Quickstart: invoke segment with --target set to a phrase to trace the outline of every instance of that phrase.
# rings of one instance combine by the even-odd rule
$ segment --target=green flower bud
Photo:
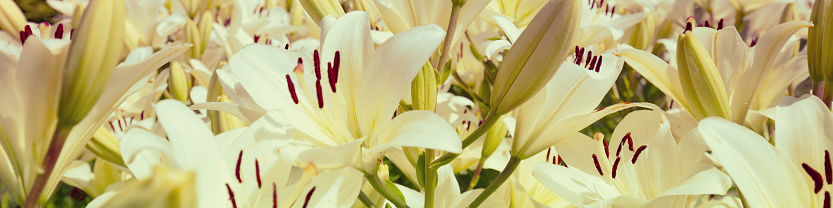
[[[437,76],[436,71],[431,67],[430,63],[426,63],[411,83],[412,110],[423,110],[434,111],[436,106],[438,85],[437,84]]]
[[[679,73],[680,82],[689,105],[689,110],[697,120],[712,116],[722,117],[728,120],[732,120],[728,96],[720,75],[714,62],[700,41],[695,37],[691,31],[685,31],[685,33],[679,36],[677,48],[677,62]]]
[[[205,50],[205,49],[209,42],[213,24],[214,20],[214,16],[213,15],[210,11],[205,11],[199,21],[197,28],[199,32],[200,40],[201,41],[199,46],[200,46],[199,50],[201,55]],[[199,57],[195,58],[199,59]]]
[[[629,44],[635,48],[641,50],[645,50],[649,48],[654,42],[654,36],[656,25],[654,13],[647,13],[644,19],[634,27],[633,31],[630,37]]]
[[[73,126],[82,120],[88,113],[103,92],[118,61],[122,50],[125,27],[125,7],[123,1],[114,1],[99,0],[91,2],[85,10],[78,26],[75,30],[69,50],[69,54],[65,66],[58,116],[61,124],[67,126]]]
[[[185,71],[181,65],[178,61],[170,61],[170,69],[169,84],[168,88],[172,98],[180,101],[184,103],[187,103],[190,86],[189,81],[190,77]]]
[[[581,6],[580,1],[570,0],[550,0],[537,14],[526,29],[512,46],[499,67],[491,97],[492,112],[503,114],[516,108],[537,93],[552,77],[563,62],[573,43],[580,22],[581,12]]]
[[[319,24],[322,18],[328,15],[343,16],[345,13],[338,0],[300,0],[300,2],[303,7],[316,24]]]
[[[219,115],[219,120],[220,132],[226,132],[235,129],[243,127],[248,126],[248,124],[237,117],[227,113],[223,112],[219,112],[218,117]],[[221,102],[232,103],[232,102],[227,95],[222,95],[219,100],[219,102]]]
[[[187,21],[183,29],[184,31],[183,37],[183,41],[194,45],[185,53],[191,58],[196,59],[200,59],[202,53],[205,47],[202,43],[203,43],[201,34],[195,23],[191,20],[187,20]]]
[[[833,61],[829,57],[833,52],[833,31],[827,31],[833,29],[833,5],[831,5],[831,0],[818,0],[814,4],[810,19],[813,22],[814,26],[808,30],[807,50],[808,68],[809,68],[810,76],[814,82],[819,82],[824,81],[825,77],[829,80],[833,77],[833,71],[831,71],[831,67],[833,67]]]
[[[508,132],[507,126],[503,122],[499,122],[492,126],[488,132],[486,136],[481,154],[482,161],[489,157],[493,153],[503,140],[506,136]],[[499,119],[502,121],[506,118],[506,114]]]
[[[100,158],[104,160],[113,164],[118,165],[122,167],[126,167],[120,151],[120,142],[111,132],[106,129],[107,128],[103,126],[97,130],[86,146],[87,150],[93,153]]]
[[[0,0],[0,30],[3,30],[9,33],[14,37],[19,39],[19,31],[23,31],[27,22],[25,17],[22,12],[13,0]]]

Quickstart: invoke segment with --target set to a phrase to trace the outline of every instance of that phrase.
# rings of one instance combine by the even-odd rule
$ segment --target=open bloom
[[[833,126],[833,114],[816,96],[806,95],[801,98],[784,97],[776,106],[774,146],[758,134],[742,126],[717,118],[708,118],[701,121],[697,129],[717,160],[725,167],[726,171],[733,179],[748,203],[752,207],[782,207],[786,206],[807,207],[829,207],[831,203],[831,193],[833,189],[833,171],[830,153],[833,148],[833,134],[829,131]]]
[[[705,144],[697,138],[688,137],[677,143],[671,135],[670,126],[662,111],[652,110],[633,111],[619,123],[607,144],[601,136],[593,139],[579,133],[556,144],[556,148],[568,167],[544,163],[539,163],[532,171],[533,175],[548,188],[578,206],[623,207],[683,207],[687,204],[690,196],[714,194],[725,194],[731,185],[731,180],[726,174],[709,164],[701,163],[705,155]]]
[[[785,47],[795,32],[802,28],[811,27],[810,23],[797,21],[782,24],[773,28],[758,40],[756,45],[750,48],[743,41],[735,28],[731,26],[717,30],[706,27],[694,27],[692,33],[703,45],[718,71],[729,100],[729,117],[734,121],[742,124],[753,121],[747,120],[747,115],[750,110],[758,111],[773,107],[788,86],[796,80],[802,80],[807,77],[806,62],[806,56],[793,54],[793,47]],[[621,47],[615,54],[624,58],[627,63],[668,96],[677,104],[682,105],[689,113],[697,101],[688,101],[680,81],[681,75],[674,63],[668,64],[661,59],[645,51]]]
[[[296,132],[296,139],[304,139],[320,147],[361,144],[361,148],[337,157],[356,167],[368,173],[373,173],[385,151],[389,148],[398,146],[421,147],[460,153],[461,144],[457,135],[445,120],[428,111],[409,111],[393,117],[399,102],[412,80],[442,40],[444,33],[437,25],[421,26],[396,34],[374,50],[370,35],[368,14],[364,12],[351,12],[334,21],[331,17],[325,18],[326,25],[322,31],[323,42],[320,51],[293,52],[276,47],[256,44],[248,46],[231,58],[229,66],[220,70],[220,75],[229,77],[229,82],[236,80],[240,83],[225,83],[224,87],[230,95],[244,89],[246,93],[234,96],[250,111],[271,110],[276,109],[293,119],[292,125]],[[360,150],[362,155],[351,155]]]

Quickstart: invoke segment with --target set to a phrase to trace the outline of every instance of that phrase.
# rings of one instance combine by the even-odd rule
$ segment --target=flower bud
[[[580,22],[581,12],[580,1],[570,0],[550,0],[537,14],[530,24],[508,51],[499,67],[491,97],[492,112],[503,114],[518,107],[541,89],[552,77],[563,62],[573,43]]]
[[[344,15],[345,13],[338,0],[300,0],[300,2],[303,7],[316,24],[319,24],[322,18],[328,15],[334,15],[338,17]]]
[[[182,102],[187,103],[190,86],[189,88],[189,76],[182,67],[178,61],[171,61],[170,64],[169,90],[171,97]]]
[[[183,37],[183,41],[194,45],[185,53],[191,58],[196,59],[200,59],[202,51],[206,47],[201,43],[203,43],[202,38],[200,32],[195,23],[191,20],[187,20],[186,24],[183,29],[184,31]]]
[[[437,78],[436,72],[430,64],[426,63],[417,75],[413,80],[411,84],[412,110],[423,110],[434,111],[436,106],[438,85],[437,84]]]
[[[205,50],[205,49],[209,42],[213,24],[214,20],[214,16],[213,15],[210,11],[205,11],[199,21],[197,28],[199,32],[200,40],[201,41],[199,50],[201,55]],[[196,57],[197,60],[201,57]]]
[[[793,2],[787,2],[785,6],[781,15],[779,23],[784,23],[794,21],[800,21],[799,14],[796,7]]]
[[[165,166],[158,166],[151,178],[139,181],[134,180],[124,185],[120,192],[105,202],[101,207],[156,207],[160,208],[169,207],[197,207],[196,173],[189,171],[181,171],[173,170]]]
[[[689,110],[697,120],[712,116],[722,117],[728,120],[732,120],[727,93],[719,72],[714,62],[700,41],[693,35],[692,31],[685,31],[685,33],[680,35],[678,39],[677,52],[677,62],[680,81],[684,94],[689,106]]]
[[[119,166],[126,167],[120,151],[120,141],[104,126],[103,126],[97,130],[86,146],[87,150],[93,153],[100,158],[106,161]]]
[[[23,31],[25,26],[27,23],[26,19],[22,12],[14,1],[10,0],[0,0],[0,30],[3,30],[7,32],[17,39],[19,39],[19,31]]]
[[[819,82],[824,81],[825,77],[829,80],[833,74],[832,66],[833,68],[833,61],[829,57],[833,52],[833,7],[830,0],[819,0],[814,4],[810,19],[814,26],[808,30],[807,51],[808,66],[811,79],[815,82]]]
[[[58,116],[62,125],[72,126],[80,122],[93,106],[103,92],[118,61],[122,50],[125,27],[125,7],[123,1],[104,1],[91,1],[85,10],[78,26],[75,30],[69,50],[69,54],[65,66]]]
[[[503,122],[499,122],[492,126],[489,130],[486,136],[481,154],[481,160],[484,160],[490,156],[497,148],[506,136],[508,132],[507,125]],[[503,121],[507,118],[505,114],[500,120]]]
[[[222,132],[226,132],[234,129],[243,127],[248,126],[248,124],[237,117],[227,113],[223,112],[219,112],[217,115],[219,118],[219,126],[220,126],[219,130],[222,134]],[[220,97],[219,102],[221,102],[232,103],[228,96],[227,95],[223,95],[221,96]]]
[[[631,34],[630,39],[628,44],[639,50],[647,50],[654,42],[654,36],[656,25],[654,13],[647,13],[644,19],[633,28],[633,32]]]

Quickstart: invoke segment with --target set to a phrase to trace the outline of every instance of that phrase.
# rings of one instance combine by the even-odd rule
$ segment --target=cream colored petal
[[[688,105],[683,94],[682,87],[679,81],[679,77],[677,69],[665,62],[661,59],[648,52],[634,49],[619,49],[615,54],[625,59],[626,63],[638,72],[659,89],[678,103],[688,109]]]

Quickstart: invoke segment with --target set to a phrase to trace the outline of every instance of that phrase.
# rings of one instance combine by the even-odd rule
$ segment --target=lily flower
[[[556,144],[555,148],[569,167],[539,162],[531,172],[546,187],[577,206],[626,207],[683,207],[690,202],[689,197],[713,194],[723,195],[731,187],[731,180],[727,175],[711,165],[703,163],[705,144],[697,138],[688,137],[677,143],[671,134],[670,125],[661,110],[642,110],[629,113],[614,131],[608,144],[600,135],[593,139],[578,133]]]
[[[174,100],[164,100],[155,105],[159,120],[169,140],[141,128],[131,129],[122,141],[125,163],[139,180],[155,177],[151,174],[154,168],[163,167],[171,167],[177,170],[192,171],[196,174],[197,202],[198,207],[211,207],[222,205],[227,207],[288,206],[294,204],[305,204],[343,207],[352,205],[353,200],[344,201],[343,198],[355,199],[359,190],[362,174],[358,171],[347,168],[327,171],[313,166],[297,171],[281,152],[280,148],[288,146],[292,139],[292,130],[287,120],[277,113],[273,112],[254,122],[251,126],[228,131],[215,136],[196,114],[182,103]],[[343,199],[335,202],[326,199],[336,198]],[[292,172],[302,172],[302,175],[293,175]]]
[[[815,96],[807,95],[800,98],[783,97],[775,109],[775,124],[777,129],[774,136],[774,146],[758,134],[742,126],[717,118],[706,118],[700,122],[697,131],[711,150],[713,155],[724,167],[726,171],[733,179],[749,205],[753,207],[780,206],[825,207],[830,206],[833,177],[830,153],[833,148],[833,136],[827,129],[833,128],[833,115],[823,102]]]
[[[42,83],[61,83],[63,67],[68,51],[69,41],[61,39],[43,39],[30,35],[26,39],[19,55],[0,53],[0,73],[5,74],[0,95],[4,98],[0,102],[3,110],[0,114],[0,127],[5,133],[0,138],[4,140],[2,147],[3,151],[0,162],[5,168],[0,168],[0,178],[16,201],[22,204],[36,177],[51,137],[57,117],[57,107],[62,85],[48,85]],[[72,159],[83,151],[83,146],[121,102],[127,97],[123,94],[134,91],[134,85],[141,86],[143,78],[149,73],[184,51],[188,46],[180,45],[164,49],[136,63],[122,65],[115,68],[102,94],[94,104],[91,111],[70,132],[61,155],[58,160],[55,170],[46,184],[41,200],[45,200],[53,191],[63,173],[71,164]]]
[[[240,82],[223,84],[229,94],[245,91],[247,98],[236,94],[237,100],[250,99],[254,102],[240,101],[247,111],[262,112],[266,110],[279,110],[293,119],[292,125],[295,129],[296,139],[306,140],[319,147],[335,147],[341,145],[353,145],[354,141],[361,140],[361,155],[341,156],[355,159],[349,164],[368,174],[374,173],[381,157],[387,149],[399,146],[420,147],[460,153],[461,149],[460,141],[453,129],[443,119],[428,111],[411,111],[400,114],[391,119],[401,99],[409,88],[409,84],[442,40],[443,31],[436,25],[421,26],[395,35],[374,50],[371,39],[367,12],[351,12],[335,20],[331,17],[325,18],[326,25],[322,30],[322,51],[313,51],[312,58],[308,53],[288,51],[277,47],[256,44],[248,46],[230,58],[230,64],[219,73],[228,73],[229,81],[236,80]],[[240,110],[225,108],[226,112],[241,116]]]
[[[692,33],[701,42],[717,70],[729,100],[729,117],[737,123],[754,122],[747,120],[747,115],[750,110],[759,111],[772,107],[785,89],[796,80],[802,80],[807,77],[806,70],[801,69],[806,66],[806,55],[793,56],[792,47],[784,47],[796,31],[802,28],[812,27],[810,23],[797,21],[782,24],[772,29],[759,39],[751,48],[744,43],[734,26],[730,26],[717,30],[706,27],[692,27]],[[654,55],[644,51],[624,47],[620,47],[614,54],[625,59],[628,64],[673,100],[675,104],[680,104],[690,113],[694,101],[688,101],[684,93],[683,87],[680,83],[681,75],[676,66],[667,63]]]

